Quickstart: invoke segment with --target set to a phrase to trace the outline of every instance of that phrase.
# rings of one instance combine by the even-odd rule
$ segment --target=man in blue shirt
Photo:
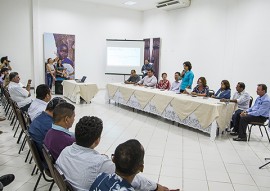
[[[252,122],[257,122],[261,123],[265,122],[268,118],[269,117],[270,105],[270,98],[268,94],[267,93],[267,86],[264,84],[259,84],[257,88],[257,95],[259,95],[259,96],[256,100],[254,105],[250,108],[240,114],[239,130],[239,134],[237,138],[233,138],[234,141],[247,141],[246,129],[249,123]]]
[[[141,69],[142,75],[143,73],[142,80],[147,74],[148,70],[152,69],[154,72],[154,68],[152,63],[149,63],[149,60],[145,60],[145,62]]]
[[[115,168],[115,173],[111,174],[105,173],[101,173],[93,183],[89,191],[104,190],[118,190],[135,191],[131,184],[136,174],[143,171],[144,165],[144,149],[138,140],[132,139],[134,140],[129,140],[117,146],[113,156],[112,160],[115,164],[116,170]]]
[[[29,133],[32,138],[34,141],[40,154],[41,154],[41,157],[43,157],[42,151],[42,147],[43,141],[48,130],[52,128],[53,120],[53,111],[54,109],[59,103],[66,102],[65,100],[60,97],[55,97],[48,103],[45,111],[44,111],[37,117],[33,120],[30,126]]]

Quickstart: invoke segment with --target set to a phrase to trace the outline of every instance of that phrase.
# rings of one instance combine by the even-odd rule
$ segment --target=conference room
[[[0,5],[1,16],[0,57],[8,56],[9,73],[17,72],[21,83],[28,88],[33,101],[37,99],[37,87],[42,84],[51,85],[51,98],[60,97],[75,107],[73,117],[68,117],[70,137],[76,135],[76,129],[83,116],[95,116],[102,120],[103,129],[99,141],[93,150],[111,159],[119,145],[131,139],[137,139],[144,149],[144,169],[137,176],[155,183],[159,190],[176,190],[236,191],[247,190],[262,191],[270,189],[270,165],[258,168],[267,163],[270,156],[268,119],[259,123],[249,123],[244,133],[246,138],[241,137],[241,130],[236,132],[239,137],[231,135],[233,130],[231,124],[232,117],[239,108],[234,96],[238,91],[239,82],[246,84],[242,91],[247,93],[252,101],[251,108],[269,94],[262,84],[269,88],[269,35],[270,25],[268,21],[270,4],[269,0],[170,0],[166,1],[150,0],[1,0]],[[20,120],[15,113],[5,91],[3,91],[0,117],[7,118],[0,122],[0,175],[14,174],[15,179],[2,190],[50,190],[61,190],[59,180],[54,180],[53,176],[46,176],[52,182],[47,182],[42,176],[38,182],[41,171],[37,171],[35,158],[30,162],[32,153]],[[230,97],[222,99],[213,98],[220,88],[223,92],[224,79],[229,82]],[[205,77],[207,92],[204,96],[190,93],[203,81],[201,77]],[[143,84],[156,77],[156,84],[166,82],[170,88],[159,88],[155,85],[150,87]],[[180,95],[181,83],[193,72],[192,83],[187,85]],[[80,191],[68,175],[63,173],[66,178],[63,182]],[[131,77],[137,80],[137,75],[141,80],[130,84],[125,82]],[[173,84],[180,88],[174,92],[170,90]],[[236,142],[234,138],[242,138]]]

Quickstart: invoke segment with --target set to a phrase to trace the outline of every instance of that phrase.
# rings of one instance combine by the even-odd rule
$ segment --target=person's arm
[[[50,69],[49,64],[46,64],[46,67],[49,72],[55,81],[55,77],[53,71]]]
[[[270,104],[270,100],[266,100],[262,102],[258,110],[254,111],[247,111],[248,116],[249,115],[258,116],[264,116],[262,115],[268,112],[269,112]]]
[[[188,84],[187,88],[191,88],[192,87],[192,83],[193,83],[194,76],[193,72],[190,71]]]
[[[157,82],[157,78],[155,77],[153,77],[150,81],[150,82],[146,84],[146,86],[151,87],[152,87],[156,86]]]

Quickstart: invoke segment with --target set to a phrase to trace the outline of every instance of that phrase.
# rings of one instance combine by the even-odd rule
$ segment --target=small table
[[[80,104],[80,98],[84,99],[87,103],[91,103],[91,99],[97,94],[98,90],[97,85],[92,83],[77,83],[76,81],[72,80],[64,80],[62,84],[63,86],[63,96],[69,99],[77,104]]]

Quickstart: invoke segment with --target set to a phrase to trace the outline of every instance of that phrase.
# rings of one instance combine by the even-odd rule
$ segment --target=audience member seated
[[[60,97],[55,97],[47,104],[46,109],[46,110],[41,112],[41,114],[34,119],[31,124],[29,129],[29,133],[30,135],[33,139],[41,155],[42,156],[43,156],[42,151],[42,147],[43,141],[45,137],[47,132],[52,128],[53,120],[53,112],[56,106],[61,103],[66,102],[65,100]]]
[[[256,122],[263,123],[267,120],[269,116],[270,106],[270,98],[268,94],[267,93],[267,86],[264,84],[259,84],[257,88],[257,95],[259,95],[259,96],[256,100],[254,105],[250,108],[245,111],[242,111],[240,115],[240,119],[239,124],[235,124],[237,130],[238,129],[239,129],[238,136],[237,138],[233,138],[234,141],[247,141],[247,137],[246,132],[247,127],[250,122]]]
[[[144,149],[140,142],[136,140],[128,140],[117,147],[114,153],[112,160],[115,165],[115,173],[111,174],[101,173],[93,183],[89,191],[104,190],[135,190],[131,184],[134,178],[139,172],[143,172],[144,166]]]
[[[13,70],[12,69],[10,65],[10,61],[8,60],[8,56],[3,57],[1,58],[1,62],[0,69],[4,68],[5,67],[9,69],[9,70]]]
[[[56,163],[64,174],[66,178],[70,183],[75,190],[88,191],[96,178],[100,173],[107,173],[111,174],[115,172],[115,165],[108,156],[98,153],[94,148],[99,144],[103,127],[102,120],[96,117],[84,116],[86,117],[82,117],[76,125],[75,130],[76,143],[74,143],[70,146],[66,147],[61,153]],[[131,184],[134,188],[142,190],[155,190],[158,186],[158,190],[167,190],[163,187],[138,175],[137,175]]]
[[[184,69],[181,75],[182,79],[182,82],[180,86],[180,92],[182,93],[184,92],[186,88],[191,89],[192,87],[194,76],[193,72],[191,71],[192,67],[191,63],[188,61],[184,62],[183,65]]]
[[[18,105],[19,108],[23,111],[28,111],[29,106],[30,107],[32,100],[30,90],[31,80],[28,80],[28,82],[26,88],[23,88],[23,86],[20,82],[20,78],[18,73],[17,72],[13,72],[9,74],[10,82],[8,88],[11,99],[15,101]]]
[[[167,73],[162,73],[162,81],[161,79],[157,85],[158,90],[159,89],[168,90],[170,89],[170,82],[171,81],[167,80]]]
[[[170,87],[170,91],[175,91],[173,92],[179,93],[180,91],[180,83],[181,85],[180,76],[180,72],[175,72],[174,79],[175,77],[175,80],[172,84],[171,89]]]
[[[1,70],[1,74],[0,81],[1,87],[6,87],[9,83],[9,69],[7,67],[3,67]]]
[[[221,84],[221,88],[217,91],[215,95],[211,96],[214,98],[219,99],[225,98],[223,99],[230,99],[231,95],[231,93],[230,84],[228,80],[222,80]]]
[[[136,74],[136,70],[131,70],[131,74],[129,78],[123,83],[128,84],[134,84],[140,81],[140,76]]]
[[[47,105],[47,104],[51,99],[51,91],[48,85],[44,84],[40,84],[36,89],[36,98],[31,104],[28,110],[28,113],[32,121],[46,109]]]
[[[154,70],[154,68],[152,63],[149,63],[149,60],[145,60],[145,62],[141,69],[142,74],[143,74],[142,78],[143,78],[148,75],[148,71],[151,70],[155,71]]]
[[[207,82],[205,78],[206,77],[200,77],[197,82],[197,86],[195,87],[191,93],[192,95],[203,96],[205,97],[208,96],[209,91],[209,87],[207,86]]]
[[[155,87],[157,83],[157,79],[154,75],[154,73],[152,69],[150,69],[149,71],[148,69],[147,75],[148,76],[146,76],[137,83],[134,85],[137,85],[149,87]]]
[[[53,111],[53,119],[54,123],[53,123],[52,127],[47,133],[44,140],[44,144],[45,144],[55,160],[57,160],[58,157],[64,148],[70,145],[74,142],[75,142],[74,134],[70,132],[69,133],[69,128],[71,128],[74,122],[75,114],[74,109],[75,111],[75,107],[71,104],[69,103],[61,103],[57,105]]]
[[[4,187],[8,185],[12,182],[14,181],[15,177],[13,174],[7,174],[0,177],[0,191],[2,191]]]
[[[236,87],[236,91],[231,100],[222,98],[220,101],[223,102],[232,102],[237,104],[237,109],[234,113],[232,117],[230,128],[232,129],[233,128],[231,135],[238,135],[238,125],[235,124],[239,124],[240,116],[240,115],[242,111],[246,111],[249,108],[250,96],[246,91],[245,93],[245,84],[242,82],[238,82],[237,86]]]

